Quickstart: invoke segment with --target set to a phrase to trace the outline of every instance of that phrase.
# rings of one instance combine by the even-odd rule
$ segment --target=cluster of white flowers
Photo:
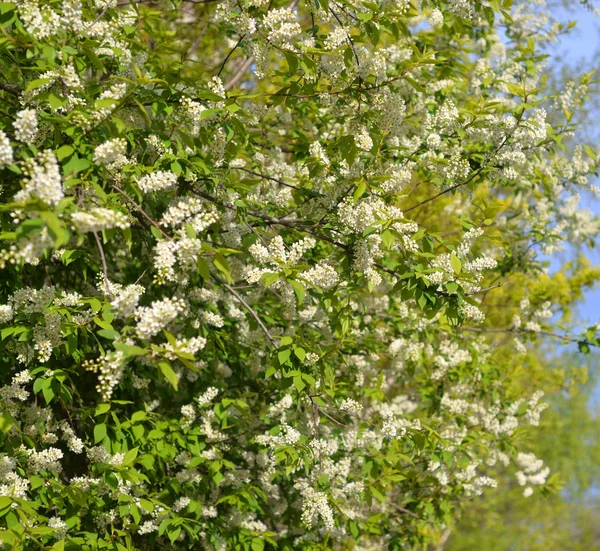
[[[56,540],[60,540],[64,539],[68,530],[68,524],[58,517],[52,517],[48,522],[48,527],[54,529],[54,536]]]
[[[82,453],[84,449],[84,445],[82,440],[78,437],[70,426],[66,422],[62,422],[61,428],[63,433],[63,438],[67,443],[67,447],[73,452],[77,454]]]
[[[365,151],[370,151],[373,146],[373,141],[369,133],[367,128],[363,126],[354,134],[354,140],[358,148]]]
[[[328,34],[326,39],[324,40],[323,45],[326,50],[334,50],[345,44],[347,44],[349,39],[349,33],[347,28],[341,27],[337,27]]]
[[[318,141],[314,141],[309,147],[309,151],[311,155],[321,162],[323,165],[328,166],[330,165],[330,160],[323,148],[322,144]]]
[[[334,517],[332,508],[329,504],[327,495],[323,492],[317,491],[306,483],[300,482],[295,485],[295,488],[299,489],[302,497],[302,521],[307,529],[311,529],[314,523],[321,519],[325,527],[330,530],[334,528]]]
[[[14,458],[6,456],[0,456],[0,496],[3,496],[22,499],[27,499],[27,491],[30,483],[29,480],[22,478],[14,472],[16,465],[16,461]]]
[[[185,224],[190,224],[196,233],[200,233],[219,220],[219,214],[213,205],[202,201],[195,197],[186,197],[177,200],[171,204],[169,206],[163,215],[161,222],[163,226],[179,227]]]
[[[308,237],[300,240],[292,244],[288,252],[282,237],[278,235],[273,238],[267,246],[257,243],[250,246],[249,251],[253,258],[260,264],[269,264],[268,268],[255,268],[249,269],[246,278],[249,283],[255,283],[259,281],[263,274],[272,273],[279,273],[282,269],[283,265],[295,265],[300,261],[305,252],[313,248],[315,244],[315,239]]]
[[[202,311],[201,316],[202,321],[207,324],[219,328],[223,327],[224,323],[223,317],[216,313],[208,311]]]
[[[428,20],[428,23],[434,28],[438,28],[442,26],[443,26],[444,21],[444,17],[442,12],[438,9],[434,9],[431,14]]]
[[[206,339],[200,336],[196,336],[191,338],[176,339],[174,344],[170,342],[164,344],[163,347],[166,351],[165,355],[168,359],[173,360],[177,359],[177,354],[189,354],[193,355],[206,346]]]
[[[182,235],[178,240],[162,240],[158,242],[154,250],[154,266],[157,272],[156,281],[162,283],[169,281],[178,281],[182,283],[185,281],[187,272],[193,270],[197,265],[198,257],[201,251],[202,242],[198,239]],[[175,269],[176,265],[178,268],[177,273]]]
[[[37,132],[37,127],[38,123],[37,114],[34,109],[27,109],[18,112],[16,115],[16,119],[13,125],[15,129],[15,139],[28,144],[32,144]]]
[[[363,406],[361,404],[350,398],[346,398],[338,405],[338,410],[347,412],[351,414],[355,414],[359,413],[363,410]]]
[[[93,464],[102,463],[108,463],[110,455],[102,445],[97,446],[93,447],[87,449],[87,457],[89,462]]]
[[[286,394],[278,403],[270,405],[268,412],[268,416],[272,418],[276,418],[280,419],[283,424],[286,420],[282,417],[287,409],[291,408],[293,404],[293,400],[291,395]]]
[[[149,339],[158,333],[164,328],[180,314],[186,310],[186,301],[180,298],[174,298],[166,297],[161,300],[155,301],[148,307],[138,307],[135,312],[135,316],[138,321],[136,328],[136,332],[139,338],[144,339]]]
[[[94,161],[111,169],[117,169],[129,163],[129,159],[126,157],[127,147],[127,142],[122,138],[115,138],[100,145],[95,148],[94,157]]]
[[[124,285],[108,282],[103,286],[106,293],[113,297],[110,303],[114,313],[117,317],[126,318],[133,314],[138,306],[139,300],[145,289],[143,286],[135,284],[122,286]]]
[[[71,219],[76,230],[82,233],[103,231],[107,229],[116,228],[124,229],[129,227],[130,225],[127,215],[119,211],[111,209],[97,207],[86,211],[80,211],[72,214]]]
[[[122,351],[118,350],[106,354],[95,360],[89,360],[83,363],[84,368],[95,373],[99,373],[98,378],[97,390],[101,395],[102,399],[106,401],[110,400],[114,389],[119,383],[122,377],[125,360],[125,356]]]
[[[33,473],[38,473],[41,471],[50,471],[56,473],[60,473],[62,470],[62,466],[60,461],[63,457],[63,451],[57,448],[48,448],[38,452],[34,449],[28,449],[27,452],[29,470]]]
[[[296,14],[289,8],[279,8],[269,10],[263,20],[262,23],[267,32],[267,36],[270,42],[284,48],[290,48],[294,47],[290,43],[297,35],[301,34],[302,30],[296,18]]]
[[[0,169],[7,165],[13,163],[13,150],[10,144],[10,141],[8,137],[4,132],[0,130]]]
[[[23,370],[15,375],[12,379],[10,385],[0,387],[0,397],[10,411],[17,402],[24,402],[29,396],[29,392],[22,387],[33,379],[29,371],[30,370]]]
[[[191,503],[191,499],[189,497],[183,496],[179,498],[178,498],[176,502],[174,503],[172,507],[173,511],[178,512],[182,511]]]
[[[354,255],[353,268],[358,272],[364,275],[374,288],[382,282],[380,274],[374,269],[375,259],[382,254],[380,247],[382,240],[378,234],[372,234],[365,239],[357,242],[354,249]]]
[[[179,100],[183,107],[181,117],[186,126],[190,126],[192,135],[197,136],[202,126],[209,117],[205,118],[203,114],[207,109],[205,106],[198,102],[186,97],[183,97]]]
[[[519,452],[515,461],[521,470],[515,473],[515,475],[520,486],[526,486],[523,493],[524,497],[529,497],[533,492],[531,485],[544,485],[550,472],[549,467],[543,467],[543,460],[539,459],[532,453],[525,453]]]
[[[181,410],[182,418],[182,428],[186,428],[192,425],[196,418],[197,414],[193,405],[192,404],[189,404],[182,406]]]
[[[24,202],[33,197],[37,197],[49,205],[56,205],[64,196],[62,181],[59,164],[53,152],[49,150],[45,150],[35,157],[26,160],[23,167],[23,172],[26,177],[24,181],[24,188],[15,195],[14,200],[17,202]]]
[[[288,446],[296,444],[301,439],[301,433],[292,427],[286,424],[282,424],[280,428],[280,432],[276,435],[269,434],[259,435],[256,438],[256,442],[270,448],[274,448],[282,446]]]
[[[24,23],[28,33],[38,39],[42,39],[53,35],[59,32],[63,26],[60,15],[47,5],[40,7],[37,0],[23,0],[19,6],[19,13]]]
[[[548,403],[544,402],[540,402],[541,398],[545,395],[543,391],[536,391],[527,403],[528,407],[526,413],[526,417],[529,424],[533,426],[539,426],[541,413],[548,407]]]
[[[270,262],[276,265],[279,263],[290,264],[292,265],[297,263],[305,252],[315,246],[315,239],[308,237],[296,242],[292,245],[289,252],[286,249],[285,245],[281,236],[276,236],[271,241],[267,247],[257,243],[249,247],[249,251],[255,260],[262,264]]]
[[[320,288],[324,290],[328,290],[336,286],[339,282],[339,276],[336,270],[331,265],[324,261],[320,261],[317,265],[301,273],[300,277],[312,285]]]
[[[7,305],[0,305],[0,324],[5,324],[9,322],[13,319],[14,315],[13,309],[11,305],[9,304],[5,304]]]
[[[177,176],[173,173],[169,171],[157,171],[155,172],[144,176],[137,180],[138,186],[143,193],[151,193],[173,187],[177,184]]]
[[[209,387],[202,395],[197,398],[197,402],[199,407],[209,404],[219,393],[218,389],[214,387]]]
[[[356,204],[351,197],[346,199],[338,206],[338,213],[340,221],[346,231],[354,234],[361,233],[369,227],[374,225],[379,220],[402,220],[404,217],[400,209],[392,205],[387,205],[382,199],[370,197],[362,200]]]

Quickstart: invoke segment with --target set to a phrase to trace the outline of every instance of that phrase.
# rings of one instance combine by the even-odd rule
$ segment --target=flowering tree
[[[412,549],[436,543],[460,511],[461,503],[496,485],[491,468],[511,473],[526,496],[556,487],[544,462],[518,445],[522,427],[538,424],[544,406],[540,389],[515,384],[514,376],[531,358],[527,344],[545,339],[578,342],[583,352],[599,342],[594,327],[575,337],[556,327],[567,304],[599,275],[581,262],[562,279],[545,275],[538,255],[595,238],[599,222],[578,206],[578,194],[598,165],[596,150],[575,143],[571,119],[585,97],[590,74],[555,93],[545,87],[542,47],[564,30],[534,3],[511,6],[511,0],[416,0],[215,1],[20,0],[0,3],[0,47],[1,287],[0,520],[4,544],[13,549],[95,550],[214,549]]]

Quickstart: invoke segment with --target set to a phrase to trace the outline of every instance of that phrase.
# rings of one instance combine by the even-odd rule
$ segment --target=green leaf
[[[450,259],[451,265],[454,271],[457,275],[461,273],[462,264],[460,260],[454,252],[453,252]]]
[[[296,356],[300,361],[304,361],[306,356],[306,352],[303,348],[299,347],[294,347],[294,353]]]
[[[94,436],[94,443],[97,444],[104,440],[104,439],[107,435],[107,428],[105,424],[104,423],[100,423],[95,425],[93,430]]]
[[[290,280],[288,281],[294,290],[299,306],[303,303],[306,293],[304,286],[299,282],[294,280]]]
[[[92,162],[85,158],[79,158],[76,152],[64,166],[63,164],[63,171],[65,175],[72,174],[76,174],[92,166]]]
[[[133,422],[138,422],[143,420],[147,418],[147,412],[142,410],[133,413],[131,420]]]
[[[150,351],[148,349],[133,345],[129,345],[121,342],[117,342],[113,345],[116,350],[123,351],[126,357],[141,356],[147,355]],[[101,331],[97,332],[101,334]]]
[[[39,78],[41,79],[36,79],[28,83],[28,84],[25,89],[25,91],[30,91],[41,87],[47,84],[52,82],[54,80],[51,78]]]
[[[73,154],[74,150],[73,146],[68,145],[64,145],[55,151],[55,154],[58,160],[61,161],[66,158]]]
[[[133,463],[136,458],[137,458],[138,452],[138,447],[136,447],[132,449],[128,451],[127,451],[123,459],[123,464],[124,466],[128,466]]]
[[[301,376],[297,376],[293,378],[293,383],[297,390],[300,392],[306,388],[306,385],[303,380]]]
[[[16,422],[12,415],[7,411],[3,411],[0,415],[0,431],[5,434],[12,428]]]
[[[366,182],[362,179],[357,186],[354,192],[353,197],[355,203],[357,203],[360,198],[362,197],[366,190]]]
[[[387,501],[386,496],[376,487],[371,485],[370,490],[372,494],[380,503],[384,503]]]
[[[216,268],[224,275],[227,282],[232,284],[231,272],[231,268],[229,263],[225,257],[220,253],[216,253],[213,259],[213,263]]]
[[[110,410],[111,406],[109,403],[102,403],[97,406],[95,410],[94,417],[107,413]]]
[[[291,350],[288,348],[278,351],[278,359],[281,365],[285,364],[289,359],[291,355]]]
[[[159,369],[175,390],[178,390],[178,378],[170,363],[166,360],[162,360],[158,362]]]
[[[201,257],[198,257],[197,263],[197,267],[198,271],[204,280],[206,281],[211,278],[210,277],[210,272],[209,267],[205,260]]]

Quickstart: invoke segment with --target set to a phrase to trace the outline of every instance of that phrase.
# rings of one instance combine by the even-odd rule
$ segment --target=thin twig
[[[144,211],[141,206],[116,184],[112,184],[112,187],[120,193],[123,197],[127,199],[130,204],[141,214],[155,227],[156,227],[165,238],[169,240],[173,239],[165,232],[164,232],[160,225]]]
[[[334,418],[326,412],[322,410],[319,407],[318,411],[319,411],[329,419],[338,425],[348,429],[349,429],[353,428],[341,422]]]
[[[254,55],[251,55],[241,64],[236,72],[233,76],[224,86],[225,90],[231,90],[244,76],[246,72],[254,63],[256,59]],[[288,9],[293,10],[297,4],[299,0],[293,0],[288,7]]]
[[[227,55],[222,63],[217,75],[219,78],[226,64],[230,57],[235,51],[239,46],[246,35],[245,34],[240,37],[240,38],[236,44],[230,51]]]
[[[103,248],[102,243],[97,231],[92,231],[93,234],[96,241],[97,246],[101,260],[104,277],[105,282],[104,285],[106,292],[107,296],[112,300],[112,296],[109,289],[109,282],[107,262]]]
[[[219,283],[223,286],[245,307],[258,324],[267,337],[268,340],[273,347],[277,348],[276,342],[270,334],[267,328],[259,318],[257,313],[235,289],[224,281],[214,274],[211,276]]]
[[[242,167],[229,167],[232,169],[240,170],[253,175],[267,180],[272,181],[284,186],[297,190],[300,189],[290,184],[289,184],[282,180],[274,177],[270,176]]]
[[[506,284],[508,282],[500,282],[493,285],[479,290],[468,293],[466,293],[466,296],[473,296],[473,295],[486,293],[491,290],[499,288]]]
[[[255,61],[255,56],[251,55],[241,64],[236,72],[233,76],[224,86],[225,90],[231,90],[238,82],[238,81],[242,79],[246,72],[249,68]]]
[[[388,503],[397,510],[414,518],[420,520],[425,520],[415,513],[411,511],[392,502]]]
[[[515,334],[525,334],[542,335],[572,343],[584,342],[589,345],[596,346],[594,343],[586,339],[576,338],[570,337],[563,335],[546,331],[536,331],[524,329],[510,328],[488,328],[466,327],[464,326],[460,328],[468,332],[490,333]]]

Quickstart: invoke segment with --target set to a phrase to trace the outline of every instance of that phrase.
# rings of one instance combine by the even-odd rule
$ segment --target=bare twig
[[[348,429],[349,429],[353,428],[341,422],[336,419],[324,411],[319,408],[318,411],[328,418],[329,419],[338,425]]]
[[[499,288],[506,284],[508,282],[500,282],[495,284],[477,291],[474,291],[470,293],[466,293],[466,296],[473,296],[473,295],[486,293],[491,290]]]
[[[461,329],[469,332],[490,333],[513,334],[529,334],[546,336],[568,342],[573,343],[584,342],[590,345],[595,346],[593,342],[588,341],[587,339],[575,338],[559,334],[546,331],[537,331],[513,328],[487,328],[467,327],[463,326]]]
[[[276,342],[270,334],[267,328],[263,323],[258,316],[256,312],[236,290],[231,286],[214,274],[212,274],[212,277],[229,291],[247,310],[254,319],[265,334],[270,344],[275,348],[277,348]]]
[[[424,519],[423,519],[418,515],[412,511],[411,511],[392,502],[388,503],[397,510],[414,518],[418,520],[426,520]]]
[[[236,72],[228,82],[224,86],[225,90],[230,90],[242,79],[246,72],[252,65],[255,61],[255,56],[251,55],[241,64]]]
[[[93,233],[97,246],[101,260],[104,277],[104,288],[105,286],[107,296],[112,299],[112,296],[109,289],[108,284],[109,283],[108,270],[106,259],[101,240],[99,236],[97,231],[93,231]]]
[[[289,184],[282,180],[274,177],[270,176],[242,167],[231,167],[229,168],[242,171],[267,180],[272,181],[284,186],[288,187],[292,189],[300,189],[290,184]]]
[[[137,202],[133,199],[123,190],[116,184],[112,184],[112,187],[122,195],[138,212],[144,216],[144,218],[160,231],[160,232],[167,240],[172,240],[171,236],[166,233],[155,220],[148,215]]]
[[[247,71],[254,63],[256,59],[254,55],[251,55],[241,64],[236,72],[228,82],[224,86],[225,90],[231,90],[244,76]],[[297,4],[299,0],[293,0],[288,7],[288,9],[293,10]]]
[[[230,51],[227,55],[222,63],[218,72],[217,76],[220,76],[227,62],[231,56],[239,46],[246,35],[245,34],[240,37],[240,38],[236,44]]]

